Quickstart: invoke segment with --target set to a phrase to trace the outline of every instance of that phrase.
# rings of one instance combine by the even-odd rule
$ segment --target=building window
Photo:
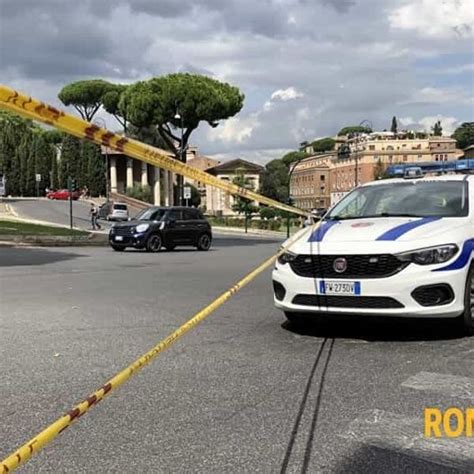
[[[320,178],[321,181],[325,181],[325,176],[323,175],[321,175]]]
[[[369,145],[368,149],[369,147],[369,150],[375,150],[375,145]]]

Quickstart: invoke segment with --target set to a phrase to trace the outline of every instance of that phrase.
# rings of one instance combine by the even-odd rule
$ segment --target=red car
[[[60,200],[69,200],[71,194],[72,199],[75,200],[79,199],[80,194],[79,191],[75,191],[71,192],[69,190],[65,189],[60,189],[62,190],[51,191],[46,194],[47,199]]]

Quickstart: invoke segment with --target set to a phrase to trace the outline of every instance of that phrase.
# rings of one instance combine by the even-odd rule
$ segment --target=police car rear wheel
[[[470,269],[468,275],[466,283],[465,294],[464,312],[459,318],[459,324],[463,333],[469,335],[473,334],[474,330],[474,264],[472,264]]]

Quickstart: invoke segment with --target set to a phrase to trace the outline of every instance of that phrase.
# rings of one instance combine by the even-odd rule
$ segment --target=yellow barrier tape
[[[185,164],[173,158],[169,152],[142,143],[136,140],[114,133],[90,123],[16,91],[6,86],[0,84],[0,107],[18,114],[30,119],[42,122],[80,138],[86,139],[100,145],[106,146],[121,153],[153,165],[220,189],[258,202],[273,207],[303,216],[310,214],[297,208],[279,202],[242,187],[219,179],[214,176]]]
[[[278,257],[287,250],[306,233],[295,236],[273,256],[269,258],[251,272],[244,277],[228,290],[223,293],[207,306],[134,362],[113,377],[101,387],[26,443],[2,461],[0,465],[0,474],[10,473],[28,460],[54,439],[80,417],[130,378],[181,337],[202,321],[244,287],[275,262]],[[317,228],[319,224],[314,224],[313,229]]]

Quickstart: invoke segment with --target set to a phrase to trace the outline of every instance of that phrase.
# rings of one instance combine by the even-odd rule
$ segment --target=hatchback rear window
[[[127,209],[127,205],[123,204],[115,204],[114,207],[115,210],[122,210],[126,211]]]

